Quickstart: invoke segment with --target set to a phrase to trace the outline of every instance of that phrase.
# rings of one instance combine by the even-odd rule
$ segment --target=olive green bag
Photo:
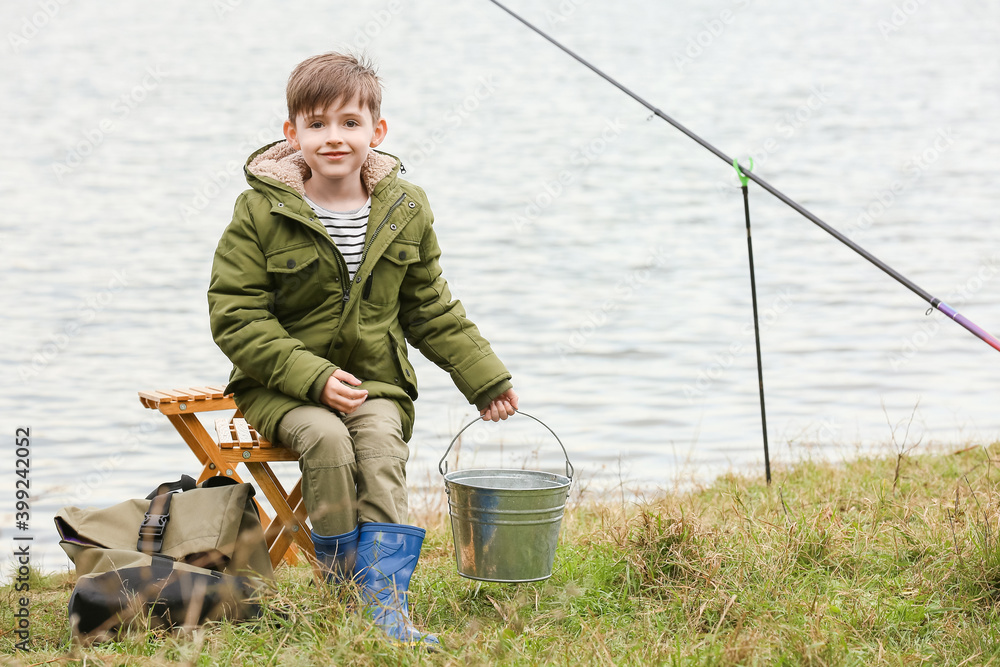
[[[253,486],[223,477],[213,477],[197,487],[193,479],[185,475],[177,482],[162,484],[145,499],[130,500],[104,509],[65,507],[54,517],[62,548],[75,564],[79,578],[69,602],[70,622],[76,635],[91,641],[111,638],[126,628],[147,623],[152,627],[194,627],[204,622],[226,618],[237,620],[258,616],[264,580],[273,578],[273,571],[253,497]]]

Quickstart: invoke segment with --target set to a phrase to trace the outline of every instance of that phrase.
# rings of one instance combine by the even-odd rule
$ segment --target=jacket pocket
[[[274,287],[272,312],[281,319],[282,314],[314,308],[325,300],[325,291],[320,283],[318,273],[320,263],[318,250],[313,243],[307,243],[281,249],[266,255],[266,267]]]
[[[395,305],[399,299],[399,291],[406,273],[410,265],[420,262],[421,258],[419,242],[397,239],[390,243],[375,266],[369,279],[370,283],[365,286],[365,300],[375,304],[386,305]]]
[[[405,343],[398,341],[395,335],[390,332],[387,337],[387,341],[390,355],[395,363],[395,370],[394,383],[403,388],[413,401],[418,397],[416,374],[408,359]]]
[[[404,266],[411,264],[420,260],[420,245],[418,241],[411,241],[403,239],[395,239],[387,248],[383,255],[384,258],[397,265]]]
[[[300,272],[318,259],[318,251],[312,242],[274,251],[266,255],[267,271],[273,273],[287,274]]]

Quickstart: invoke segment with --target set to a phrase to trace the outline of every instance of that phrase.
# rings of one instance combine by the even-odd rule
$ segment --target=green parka
[[[459,390],[480,409],[511,387],[511,377],[457,300],[453,300],[439,265],[440,250],[432,225],[433,218],[424,191],[398,177],[399,162],[388,154],[372,151],[361,170],[372,201],[362,262],[352,282],[341,253],[304,199],[303,181],[311,174],[301,154],[282,140],[258,150],[248,159],[245,170],[249,188],[236,201],[233,219],[224,232],[215,254],[208,296],[211,327],[215,341],[234,364],[228,389],[249,422],[269,439],[276,440],[279,421],[289,411],[302,405],[317,405],[326,380],[339,367],[361,379],[371,398],[390,398],[399,406],[405,439],[412,435],[417,382],[404,339],[449,373]]]

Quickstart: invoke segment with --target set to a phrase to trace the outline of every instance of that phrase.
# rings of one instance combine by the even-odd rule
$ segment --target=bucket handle
[[[539,419],[529,414],[522,411],[516,411],[516,413],[529,418],[540,424],[552,434],[562,449],[565,458],[567,477],[572,481],[575,470],[570,461],[565,447],[555,432],[546,424]],[[439,462],[439,472],[443,476],[448,472],[448,466],[446,459],[455,443],[462,434],[466,430],[478,422],[482,421],[482,417],[478,417],[464,426],[454,437]]]

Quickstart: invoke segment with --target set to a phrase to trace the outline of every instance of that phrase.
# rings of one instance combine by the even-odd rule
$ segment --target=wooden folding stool
[[[258,506],[272,565],[276,567],[283,559],[292,564],[299,562],[292,545],[298,546],[309,558],[316,574],[320,576],[309,529],[306,523],[307,514],[303,503],[300,476],[290,493],[286,491],[268,464],[277,461],[298,461],[298,453],[270,442],[261,436],[243,418],[230,395],[224,393],[224,384],[202,387],[138,392],[142,404],[147,408],[158,410],[168,418],[203,466],[198,482],[216,475],[225,475],[242,482],[235,470],[239,464],[245,465],[259,488],[267,498],[277,515],[273,520]],[[235,409],[233,419],[221,418],[214,420],[218,441],[211,437],[198,418],[196,413]]]

